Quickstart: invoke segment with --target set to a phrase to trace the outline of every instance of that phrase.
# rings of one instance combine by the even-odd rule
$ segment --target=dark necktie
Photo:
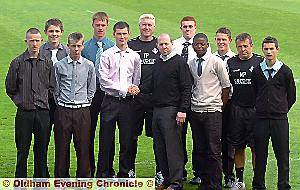
[[[197,60],[198,64],[197,73],[199,77],[201,76],[202,72],[202,63],[204,60],[205,59],[201,58]]]
[[[272,78],[272,74],[274,70],[272,67],[271,69],[267,69],[268,75],[268,80],[271,80]]]
[[[182,45],[184,46],[182,50],[182,54],[181,55],[185,60],[187,63],[188,59],[188,48],[190,44],[191,46],[191,43],[189,42],[184,42]]]
[[[228,56],[229,55],[224,55],[222,56],[219,57],[224,61]]]

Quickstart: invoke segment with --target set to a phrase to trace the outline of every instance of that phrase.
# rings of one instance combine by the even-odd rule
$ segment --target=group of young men
[[[165,33],[154,38],[155,18],[152,14],[142,14],[139,19],[140,36],[130,40],[130,27],[126,22],[120,21],[113,26],[114,43],[105,36],[110,17],[104,12],[98,12],[93,15],[92,24],[94,31],[93,38],[85,42],[83,34],[76,32],[69,34],[67,46],[61,44],[60,39],[64,30],[62,22],[58,19],[50,19],[46,22],[44,31],[49,39],[44,45],[40,31],[31,27],[26,33],[27,50],[12,61],[6,79],[6,92],[17,107],[15,122],[15,136],[17,151],[17,160],[15,177],[27,178],[27,161],[33,132],[34,136],[34,177],[41,178],[50,177],[47,165],[47,152],[53,123],[55,146],[55,168],[54,177],[68,178],[70,162],[70,143],[73,136],[77,159],[76,177],[87,177],[110,178],[116,175],[113,166],[115,151],[115,129],[117,124],[119,131],[119,170],[116,176],[122,178],[135,177],[135,162],[139,138],[145,125],[146,136],[153,138],[153,147],[155,156],[157,189],[183,189],[182,181],[187,179],[186,164],[188,160],[186,145],[187,126],[189,121],[192,132],[193,145],[192,160],[194,175],[190,183],[198,185],[201,190],[222,190],[222,170],[224,174],[224,186],[233,189],[245,189],[243,178],[246,145],[251,148],[254,174],[252,189],[265,189],[265,176],[270,136],[278,165],[278,189],[290,189],[289,180],[289,128],[287,114],[296,100],[296,90],[292,72],[285,64],[277,59],[279,46],[276,38],[268,36],[262,42],[263,57],[252,52],[253,44],[251,36],[247,33],[241,33],[235,39],[237,55],[230,50],[232,39],[230,30],[224,27],[217,29],[215,40],[218,50],[212,54],[207,35],[203,33],[196,33],[197,26],[194,17],[186,16],[180,22],[182,37],[172,41],[170,35]],[[94,141],[99,112],[100,118],[99,148],[97,168],[95,164]],[[232,171],[235,165],[236,174]]]

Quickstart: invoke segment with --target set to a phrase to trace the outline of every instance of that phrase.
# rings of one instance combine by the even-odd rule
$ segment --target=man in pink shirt
[[[117,122],[119,129],[119,140],[120,144],[119,159],[119,171],[117,176],[122,178],[127,177],[134,177],[130,176],[131,158],[131,149],[133,141],[133,130],[134,96],[138,94],[139,90],[138,86],[140,82],[140,56],[138,54],[128,47],[127,43],[130,35],[129,26],[126,22],[119,21],[115,24],[113,28],[116,45],[107,50],[101,55],[99,72],[100,74],[100,87],[105,93],[101,108],[102,111],[100,123],[100,144],[98,160],[97,177],[112,177],[109,171],[113,163],[109,161],[114,159],[109,157],[113,140],[114,142],[116,124]]]

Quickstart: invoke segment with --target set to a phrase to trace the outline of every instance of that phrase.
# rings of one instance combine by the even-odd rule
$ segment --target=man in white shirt
[[[225,106],[222,115],[222,167],[224,175],[224,187],[230,188],[232,187],[235,180],[235,177],[233,172],[234,164],[234,148],[227,142],[226,141],[227,132],[228,130],[230,102],[232,91],[232,87],[231,89],[226,107]],[[235,55],[235,54],[230,48],[230,44],[232,41],[231,32],[228,28],[224,27],[221,27],[216,31],[215,40],[218,49],[217,50],[214,54],[222,59],[226,65],[226,69],[228,67],[227,64],[227,60]]]

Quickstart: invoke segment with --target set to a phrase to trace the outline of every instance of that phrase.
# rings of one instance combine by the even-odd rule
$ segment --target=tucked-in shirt
[[[183,36],[179,38],[175,40],[174,39],[173,46],[174,50],[172,51],[174,51],[179,55],[183,54],[182,53],[182,49],[183,51],[184,45],[182,45],[186,42],[189,42],[191,45],[188,46],[188,59],[187,63],[188,62],[195,58],[196,56],[197,58],[197,55],[193,48],[193,38],[187,41]],[[211,48],[210,47],[206,50],[209,52],[211,52]]]
[[[68,47],[62,44],[59,44],[57,49],[53,49],[49,42],[45,42],[40,48],[40,55],[52,60],[53,64],[53,65],[58,61],[62,60],[64,58],[68,55],[69,51]]]
[[[271,69],[272,69],[271,75],[272,77],[273,78],[277,72],[278,72],[281,67],[282,67],[283,63],[277,59],[273,66],[272,67],[268,67],[268,66],[265,59],[264,60],[261,64],[260,62],[260,66],[267,80],[269,79],[269,75],[268,70]]]
[[[88,41],[87,40],[84,44],[84,48],[81,54],[82,54],[82,56],[93,62],[94,66],[96,66],[95,64],[97,51],[99,47],[98,46],[97,44],[98,40],[94,37]],[[114,42],[109,39],[106,37],[105,37],[101,40],[102,44],[103,51],[105,51],[110,48],[114,46]],[[97,76],[96,85],[97,85],[97,89],[99,88],[100,90],[100,85],[98,77]],[[97,69],[99,68],[97,67],[95,67],[96,72],[98,73]]]
[[[122,51],[115,45],[111,48],[107,50],[101,55],[99,72],[100,74],[100,84],[101,88],[106,94],[111,95],[117,97],[124,97],[127,95],[127,91],[129,86],[134,85],[138,86],[140,82],[141,73],[140,60],[140,56],[130,48],[126,48],[126,50]]]
[[[48,92],[52,93],[54,88],[55,83],[53,66],[52,61],[44,57],[39,56],[36,58],[31,58],[27,49],[25,52],[14,59],[11,63],[6,78],[6,94],[10,97],[17,107],[26,110],[34,110],[38,108],[49,109],[48,98]]]
[[[96,78],[94,66],[92,62],[85,58],[81,57],[78,61],[74,61],[68,56],[63,59],[54,65],[55,71],[56,84],[55,93],[55,98],[57,103],[70,104],[90,104],[96,90]]]
[[[191,106],[192,111],[199,112],[210,111],[208,112],[222,111],[221,107],[223,106],[222,97],[222,89],[230,87],[230,83],[228,73],[226,67],[224,63],[220,58],[216,56],[211,54],[211,52],[208,52],[201,58],[205,60],[202,63],[202,73],[200,77],[197,72],[198,66],[198,57],[188,62],[189,67],[191,72],[194,79],[194,83],[192,91]]]

